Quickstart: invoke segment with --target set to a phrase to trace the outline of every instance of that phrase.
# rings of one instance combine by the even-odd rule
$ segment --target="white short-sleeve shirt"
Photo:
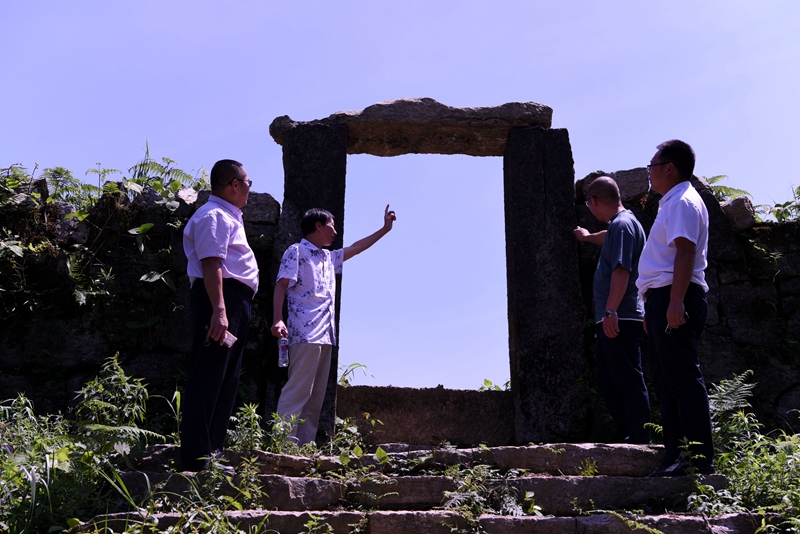
[[[336,345],[335,318],[336,274],[341,274],[344,257],[344,249],[339,249],[331,251],[318,248],[304,238],[300,243],[289,246],[283,255],[276,280],[288,279],[287,295],[289,316],[287,327],[290,344],[307,343]]]
[[[696,247],[695,261],[691,281],[701,286],[707,292],[708,286],[705,281],[704,271],[707,266],[708,229],[709,225],[708,213],[702,198],[688,180],[674,186],[659,200],[659,210],[640,258],[639,269],[639,276],[636,283],[640,297],[644,298],[647,289],[663,287],[673,283],[674,262],[677,250],[675,240],[681,236],[694,243]]]
[[[248,243],[243,225],[242,212],[239,208],[219,197],[211,195],[206,203],[196,211],[187,223],[183,235],[184,251],[188,260],[187,273],[192,283],[203,276],[201,260],[212,257],[221,259],[222,278],[232,278],[244,283],[257,292],[259,283],[259,269],[253,252]]]

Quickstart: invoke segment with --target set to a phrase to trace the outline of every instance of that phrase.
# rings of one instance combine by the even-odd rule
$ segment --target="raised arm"
[[[384,222],[383,227],[374,233],[356,242],[349,246],[344,248],[344,261],[345,261],[369,248],[391,230],[393,223],[396,219],[395,211],[389,211],[389,205],[385,207]]]
[[[605,230],[595,233],[590,233],[585,229],[579,226],[573,231],[573,235],[578,241],[591,243],[598,246],[602,246],[604,242],[607,230]]]

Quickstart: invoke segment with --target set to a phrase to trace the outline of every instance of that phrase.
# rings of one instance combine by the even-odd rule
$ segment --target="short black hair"
[[[230,159],[224,159],[216,162],[211,170],[210,177],[210,182],[212,191],[219,191],[229,184],[233,180],[241,178],[243,166],[240,162]]]
[[[600,199],[605,203],[617,204],[620,200],[620,193],[617,183],[610,176],[600,176],[591,182],[586,189],[585,197],[594,197]]]
[[[312,208],[305,212],[301,220],[301,230],[304,237],[305,237],[313,233],[316,229],[316,223],[319,222],[324,225],[329,221],[333,219],[333,215],[326,210],[319,208]]]
[[[695,165],[695,154],[691,146],[684,142],[679,140],[669,140],[657,146],[661,153],[662,162],[672,162],[676,168],[682,181],[687,181],[692,178]]]

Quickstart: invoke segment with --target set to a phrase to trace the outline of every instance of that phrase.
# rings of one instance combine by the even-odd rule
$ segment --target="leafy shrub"
[[[700,492],[690,498],[690,506],[693,510],[714,515],[737,512],[765,513],[774,512],[781,513],[785,520],[780,530],[797,532],[800,528],[800,452],[800,436],[781,432],[773,436],[762,434],[762,427],[753,414],[745,411],[750,406],[747,400],[755,384],[747,384],[746,380],[753,374],[751,370],[730,380],[724,380],[712,388],[710,395],[713,425],[717,450],[716,464],[718,471],[728,477],[728,488],[717,491],[708,486],[700,486]]]
[[[800,219],[800,186],[792,190],[793,198],[783,203],[776,203],[771,207],[767,206],[767,212],[775,217],[778,222],[781,222]]]

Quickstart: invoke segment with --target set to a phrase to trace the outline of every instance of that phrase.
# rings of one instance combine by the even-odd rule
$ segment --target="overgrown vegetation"
[[[32,403],[22,396],[0,403],[0,532],[62,532],[98,515],[118,511],[137,511],[126,532],[139,532],[156,512],[179,512],[178,526],[170,532],[239,532],[222,511],[262,508],[264,500],[256,454],[244,454],[236,467],[236,478],[215,463],[203,476],[186,477],[185,488],[179,496],[154,483],[145,496],[131,496],[123,475],[129,455],[146,445],[175,439],[146,430],[148,397],[145,384],[125,374],[115,356],[108,359],[99,374],[76,393],[76,407],[70,417],[36,415]],[[457,511],[473,532],[479,529],[478,519],[481,514],[540,515],[547,512],[537,505],[532,494],[520,495],[514,482],[526,473],[514,469],[504,472],[492,466],[463,464],[444,467],[433,462],[433,453],[397,461],[379,447],[369,450],[353,421],[337,420],[336,432],[323,451],[312,445],[298,447],[289,434],[296,419],[285,421],[276,416],[265,429],[257,405],[242,405],[233,419],[227,446],[242,451],[262,450],[303,455],[316,459],[323,455],[338,459],[339,470],[308,474],[352,482],[370,481],[388,486],[371,501],[363,496],[352,504],[356,510],[380,509],[381,499],[396,493],[391,485],[393,477],[424,474],[451,477],[456,489],[445,494],[442,509]],[[714,386],[711,398],[718,470],[729,477],[728,489],[716,491],[704,485],[689,500],[690,509],[710,515],[735,512],[780,513],[785,520],[780,525],[763,527],[768,531],[796,532],[800,526],[800,437],[783,433],[768,435],[761,433],[761,426],[748,411],[753,384],[747,384],[748,373]],[[308,523],[308,532],[324,532],[327,524],[319,518]],[[588,460],[582,464],[579,475],[596,475],[596,466]],[[268,532],[267,521],[249,532]],[[457,452],[445,444],[445,452]]]
[[[777,222],[784,222],[800,219],[800,186],[796,187],[792,186],[791,191],[792,198],[784,202],[776,202],[772,205],[768,204],[761,204],[754,207],[758,215],[769,216],[773,216]],[[710,177],[703,177],[709,185],[716,199],[720,202],[726,201],[738,197],[750,197],[752,200],[752,194],[745,190],[725,185],[719,182],[727,179],[728,175],[717,175]]]
[[[765,206],[768,213],[774,216],[778,222],[781,222],[800,219],[800,186],[792,189],[792,198],[782,203],[776,203],[772,206]]]
[[[749,512],[761,514],[772,512],[781,514],[785,521],[777,526],[764,526],[765,531],[800,532],[800,436],[779,431],[769,434],[762,434],[762,426],[748,410],[750,405],[747,399],[751,396],[754,385],[746,382],[753,372],[748,372],[714,386],[710,395],[713,428],[717,453],[716,463],[718,471],[727,476],[729,481],[728,488],[717,491],[708,486],[700,486],[699,493],[690,498],[690,509],[712,515],[739,512]]]
[[[30,172],[19,164],[0,169],[0,215],[4,221],[0,232],[0,311],[5,318],[23,325],[32,313],[71,313],[75,306],[92,305],[109,296],[114,289],[115,273],[106,258],[110,243],[120,239],[133,241],[141,254],[152,223],[132,223],[144,213],[144,202],[137,202],[148,186],[161,197],[156,202],[173,211],[179,207],[175,195],[184,186],[199,189],[208,188],[208,176],[203,168],[193,176],[177,168],[173,160],[166,158],[155,161],[146,149],[144,158],[128,169],[127,174],[98,165],[85,174],[97,176],[97,184],[81,181],[69,170],[62,167],[45,168],[37,178],[38,165]],[[145,281],[163,280],[167,285],[171,283],[165,271],[151,274]],[[78,238],[72,235],[78,222],[82,225]]]
[[[728,178],[728,175],[718,175],[710,177],[703,177],[710,186],[715,197],[719,202],[723,202],[732,198],[745,196],[752,198],[752,194],[744,190],[737,188],[721,184],[720,182]]]

